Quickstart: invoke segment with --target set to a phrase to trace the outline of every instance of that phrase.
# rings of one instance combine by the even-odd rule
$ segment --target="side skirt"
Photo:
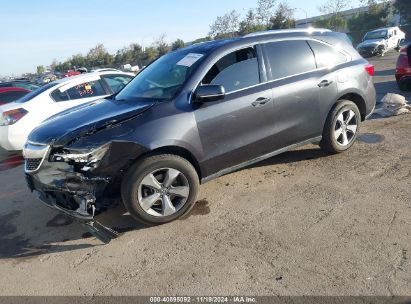
[[[259,162],[270,158],[288,151],[293,150],[299,147],[304,146],[308,144],[317,144],[322,140],[322,136],[318,136],[304,141],[296,144],[291,145],[269,153],[258,157],[254,159],[245,162],[234,166],[229,168],[224,169],[216,173],[201,179],[202,184],[219,177],[230,173]]]

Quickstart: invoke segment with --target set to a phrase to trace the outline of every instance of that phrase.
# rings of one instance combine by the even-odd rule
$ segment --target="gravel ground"
[[[187,218],[162,226],[150,228],[136,225],[121,207],[104,216],[101,221],[124,232],[123,236],[104,246],[80,226],[41,205],[26,189],[19,157],[7,156],[2,152],[0,170],[0,295],[283,295],[411,295],[411,186],[411,139],[410,135],[411,115],[399,117],[369,120],[363,125],[361,138],[349,152],[339,155],[326,155],[316,146],[309,146],[279,156],[205,184],[201,188],[198,203]],[[392,76],[397,54],[391,54],[371,61],[377,66],[376,85],[380,96],[397,90]]]

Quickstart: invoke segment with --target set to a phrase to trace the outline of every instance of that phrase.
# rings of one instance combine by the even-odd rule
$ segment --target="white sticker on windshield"
[[[189,53],[181,60],[176,64],[182,66],[190,67],[195,63],[201,58],[204,56],[203,54]]]

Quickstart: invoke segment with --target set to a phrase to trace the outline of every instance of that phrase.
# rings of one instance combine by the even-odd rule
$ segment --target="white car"
[[[9,151],[17,151],[22,150],[30,132],[48,118],[60,112],[78,105],[114,94],[118,92],[134,78],[134,74],[117,71],[107,71],[80,75],[73,77],[60,79],[31,92],[15,102],[0,106],[0,146]]]
[[[405,33],[397,27],[391,27],[387,28],[383,28],[371,31],[366,33],[361,43],[357,47],[358,52],[364,57],[369,56],[378,55],[382,56],[388,51],[396,48],[400,48],[401,44],[405,39]]]

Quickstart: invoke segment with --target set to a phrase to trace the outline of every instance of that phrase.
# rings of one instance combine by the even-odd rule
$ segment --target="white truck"
[[[399,49],[402,43],[405,39],[405,33],[398,28],[400,27],[390,27],[386,28],[382,28],[368,32],[365,35],[361,43],[357,47],[358,52],[365,57],[377,55],[382,56],[388,51],[394,49]]]

